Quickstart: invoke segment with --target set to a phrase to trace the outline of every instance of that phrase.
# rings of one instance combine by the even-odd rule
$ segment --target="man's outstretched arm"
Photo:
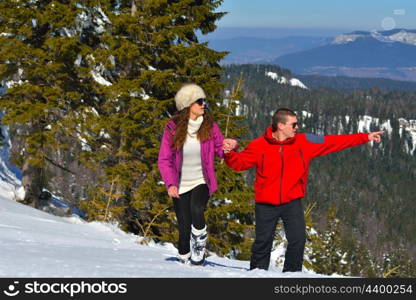
[[[361,133],[341,135],[334,135],[318,136],[311,134],[306,134],[306,142],[305,149],[308,153],[311,158],[324,155],[331,153],[340,151],[344,149],[364,144],[370,141],[381,142],[381,136],[385,131],[376,131],[378,132],[365,133]]]

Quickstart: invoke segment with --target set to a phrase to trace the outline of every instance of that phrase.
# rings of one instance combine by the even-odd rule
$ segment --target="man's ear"
[[[284,124],[280,122],[277,123],[277,128],[281,130],[283,130],[284,126]]]

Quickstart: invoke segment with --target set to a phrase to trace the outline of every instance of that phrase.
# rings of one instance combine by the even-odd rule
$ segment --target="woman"
[[[202,88],[195,84],[187,84],[182,86],[175,96],[175,103],[178,111],[166,124],[160,148],[158,160],[158,166],[169,196],[173,198],[174,207],[179,227],[178,260],[183,263],[202,264],[205,259],[205,249],[207,238],[207,227],[205,221],[204,214],[209,197],[217,190],[217,182],[214,167],[214,154],[223,159],[223,146],[225,142],[227,148],[232,146],[233,140],[225,140],[218,127],[208,110],[206,96]]]

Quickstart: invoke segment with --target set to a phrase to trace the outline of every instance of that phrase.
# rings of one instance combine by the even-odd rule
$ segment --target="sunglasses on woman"
[[[209,109],[208,107],[208,103],[206,99],[204,98],[200,98],[198,99],[194,102],[201,106],[205,104],[204,109],[208,110]]]
[[[194,102],[202,106],[203,104],[207,105],[207,100],[203,98],[200,98],[198,99]]]

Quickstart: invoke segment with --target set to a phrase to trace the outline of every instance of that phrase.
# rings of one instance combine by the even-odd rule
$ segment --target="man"
[[[298,125],[296,114],[291,110],[283,108],[276,111],[272,119],[272,124],[261,137],[254,140],[241,152],[235,152],[235,143],[224,143],[224,150],[226,154],[225,160],[228,166],[238,172],[256,166],[256,179],[254,185],[256,206],[255,211],[255,240],[252,246],[252,254],[250,264],[250,269],[258,268],[267,270],[269,266],[271,250],[277,223],[280,218],[282,219],[288,244],[286,251],[283,272],[294,272],[302,270],[304,249],[306,239],[304,213],[301,200],[305,195],[307,183],[308,169],[312,158],[366,143],[370,141],[380,142],[383,131],[369,133],[361,133],[345,135],[332,135],[322,136],[311,134],[297,133]]]

